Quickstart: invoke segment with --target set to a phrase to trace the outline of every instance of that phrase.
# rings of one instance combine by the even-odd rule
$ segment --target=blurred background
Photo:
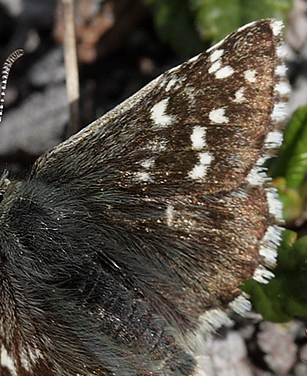
[[[255,1],[161,0],[75,0],[75,19],[80,75],[81,98],[80,103],[80,126],[84,126],[99,117],[163,72],[202,51],[228,34],[244,24],[257,19],[271,17],[282,19],[288,24],[285,33],[294,67],[290,72],[293,81],[299,79],[293,75],[304,76],[304,63],[307,53],[306,1],[298,0],[294,4],[289,0],[271,2],[267,0]],[[1,127],[0,144],[0,164],[10,164],[14,171],[22,170],[45,151],[62,141],[66,136],[65,128],[68,121],[68,110],[65,85],[65,71],[63,59],[63,21],[61,1],[53,0],[0,0],[0,61],[3,62],[9,54],[19,47],[25,49],[25,55],[14,64],[10,77],[5,100],[5,113]]]

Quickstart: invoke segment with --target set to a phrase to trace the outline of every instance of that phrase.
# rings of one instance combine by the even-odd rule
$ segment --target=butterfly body
[[[11,183],[4,174],[1,183],[3,199],[0,205],[1,309],[0,348],[1,370],[4,375],[157,375],[180,376],[195,375],[197,365],[193,348],[192,334],[201,324],[201,316],[224,310],[241,296],[240,284],[251,277],[264,281],[269,275],[263,267],[274,263],[274,249],[279,238],[280,207],[260,165],[261,158],[271,155],[278,145],[280,113],[275,103],[286,102],[286,93],[275,87],[285,79],[281,67],[279,22],[264,19],[238,30],[215,47],[182,65],[165,73],[115,109],[37,160],[28,179]]]

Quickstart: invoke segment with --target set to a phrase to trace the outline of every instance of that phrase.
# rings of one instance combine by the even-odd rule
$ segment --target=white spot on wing
[[[206,165],[210,165],[211,162],[213,158],[208,152],[204,152],[206,153],[199,153],[200,161],[200,163]]]
[[[216,49],[218,50],[214,50],[209,57],[209,58],[212,63],[219,59],[222,55],[223,55],[224,51],[223,49]]]
[[[189,176],[193,179],[200,179],[205,177],[208,166],[207,166],[200,164],[196,164],[193,169],[189,174]]]
[[[166,211],[166,216],[167,224],[168,226],[172,226],[174,217],[174,209],[172,205],[168,205]]]
[[[165,90],[166,91],[168,92],[171,88],[172,89],[178,82],[178,80],[174,78],[171,78],[166,85]]]
[[[191,172],[190,170],[189,176],[190,178],[195,179],[202,179],[206,176],[207,170],[209,167],[213,158],[213,157],[210,153],[206,152],[204,153],[199,153],[199,163],[195,165]]]
[[[153,121],[155,126],[159,128],[165,128],[169,126],[174,120],[174,117],[170,115],[166,114],[166,111],[169,100],[169,98],[167,98],[163,99],[154,105],[150,111],[151,111],[151,118]]]
[[[217,79],[221,79],[226,78],[233,74],[235,72],[233,68],[230,66],[226,66],[224,67],[219,69],[215,74],[215,75]]]
[[[150,174],[148,173],[150,172],[142,171],[141,172],[137,172],[136,174],[136,178],[138,181],[145,182],[152,182],[153,180]]]
[[[244,72],[244,76],[245,80],[246,80],[251,83],[254,83],[256,80],[256,70],[248,70]]]
[[[218,108],[220,109],[215,109],[210,111],[209,116],[210,121],[213,123],[219,124],[224,123],[228,123],[229,121],[229,120],[225,115],[225,109],[223,108]]]
[[[0,358],[1,363],[1,367],[5,367],[11,372],[12,376],[17,376],[17,372],[16,367],[12,358],[8,353],[4,345],[2,345],[1,348],[1,360]]]
[[[195,126],[193,129],[192,136],[191,134],[192,148],[195,150],[200,150],[204,148],[206,144],[205,140],[206,130],[204,127],[199,126]]]
[[[146,168],[144,169],[149,169],[154,167],[155,159],[153,158],[149,158],[145,160],[140,163],[142,167]]]
[[[245,101],[244,92],[245,89],[242,87],[236,91],[235,95],[235,99],[232,101],[236,103],[241,103]]]
[[[219,70],[221,67],[221,62],[219,61],[215,61],[217,62],[214,62],[210,68],[209,67],[208,71],[210,74],[215,72]]]

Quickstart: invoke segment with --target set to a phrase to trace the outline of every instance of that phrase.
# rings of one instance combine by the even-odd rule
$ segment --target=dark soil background
[[[62,32],[62,22],[61,13],[55,0],[26,0],[19,2],[22,6],[19,12],[12,4],[8,7],[4,5],[8,1],[0,1],[0,39],[0,58],[2,62],[15,48],[23,48],[26,54],[15,63],[11,72],[5,100],[5,114],[3,118],[0,141],[0,164],[17,173],[32,164],[35,159],[45,151],[58,144],[66,138],[69,114],[65,83],[65,69],[63,61]],[[169,47],[160,42],[154,31],[149,13],[138,1],[132,0],[116,1],[117,6],[112,7],[113,1],[109,1],[111,10],[101,14],[92,15],[90,5],[95,1],[80,1],[88,6],[82,15],[77,33],[86,35],[79,38],[78,49],[80,59],[80,127],[87,125],[121,102],[165,70],[182,62],[185,58],[176,56]],[[95,25],[97,21],[106,23],[106,31],[96,30]],[[110,11],[115,12],[111,17],[117,18],[112,27],[107,26]],[[100,40],[94,44],[84,42],[81,38]],[[131,7],[136,11],[131,13]]]
[[[64,140],[68,132],[67,126],[69,115],[66,93],[62,41],[62,18],[56,0],[0,0],[0,62],[4,60],[15,48],[23,48],[26,54],[13,65],[5,100],[5,110],[0,132],[0,168],[9,170],[11,176],[25,176],[35,159],[47,150]],[[109,5],[101,13],[93,0],[80,1],[81,7],[77,16],[77,29],[79,44],[81,98],[80,103],[80,124],[84,126],[99,117],[139,89],[165,70],[182,62],[184,57],[176,56],[168,46],[162,43],[156,35],[150,13],[136,0],[104,1]],[[211,354],[211,376],[258,376],[282,375],[307,376],[307,349],[305,333],[307,322],[305,318],[286,324],[274,324],[263,321],[260,316],[252,313],[246,318],[234,317],[231,327],[221,329],[214,340],[209,341],[205,355]],[[307,1],[297,0],[288,18],[286,45],[289,52],[289,75],[293,90],[289,105],[289,115],[300,105],[307,104]],[[105,27],[97,28],[97,20]]]

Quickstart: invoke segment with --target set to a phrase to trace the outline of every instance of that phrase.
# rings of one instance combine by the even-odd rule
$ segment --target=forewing
[[[267,177],[261,167],[265,157],[272,155],[281,142],[280,123],[287,94],[280,42],[281,23],[271,20],[262,20],[243,27],[206,52],[163,74],[135,95],[83,130],[46,154],[37,161],[32,171],[31,179],[66,189],[85,206],[96,225],[104,228],[109,243],[101,249],[101,256],[119,269],[119,277],[137,288],[155,308],[184,327],[208,309],[226,306],[241,293],[237,288],[243,280],[253,277],[263,281],[268,275],[260,264],[274,264],[274,250],[279,238],[279,229],[274,225],[281,211],[274,192],[266,187]]]

